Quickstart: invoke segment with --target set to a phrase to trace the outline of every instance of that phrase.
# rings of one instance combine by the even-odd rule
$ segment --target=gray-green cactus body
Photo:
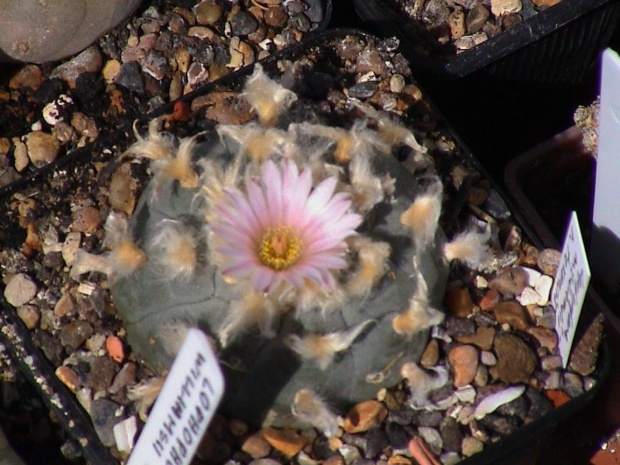
[[[226,391],[222,409],[226,413],[256,424],[265,421],[278,425],[292,425],[296,422],[290,411],[296,391],[308,388],[324,398],[330,406],[343,410],[357,402],[375,397],[379,388],[395,386],[401,379],[400,368],[404,362],[418,362],[429,336],[427,329],[406,337],[393,331],[392,319],[409,308],[409,301],[419,285],[412,258],[416,252],[410,233],[400,222],[400,216],[411,204],[421,190],[419,183],[391,157],[378,155],[373,160],[373,169],[377,176],[390,175],[395,181],[395,192],[391,199],[380,202],[369,212],[358,230],[374,241],[386,241],[391,248],[387,271],[366,297],[352,298],[338,308],[327,310],[317,308],[301,311],[292,308],[276,322],[275,337],[264,337],[256,328],[239,336],[217,354],[226,378]],[[235,287],[226,282],[215,265],[208,263],[206,229],[201,211],[201,199],[196,189],[184,189],[173,181],[150,185],[144,192],[130,223],[134,239],[150,258],[144,267],[131,275],[117,281],[112,289],[115,304],[127,327],[128,339],[134,351],[148,362],[156,372],[163,373],[171,364],[184,327],[198,326],[218,341],[218,331],[229,311],[230,302],[236,298]],[[150,239],[164,223],[171,220],[178,221],[195,230],[202,248],[200,265],[192,277],[172,280],[152,256],[157,252],[149,249]],[[350,330],[364,327],[348,348],[337,353],[327,367],[321,368],[313,359],[304,359],[290,347],[290,335],[323,334]],[[440,251],[444,241],[439,229],[433,243],[418,253],[418,263],[428,289],[429,305],[440,306],[448,268]],[[196,157],[210,157],[223,151],[221,143],[201,144],[196,149]]]

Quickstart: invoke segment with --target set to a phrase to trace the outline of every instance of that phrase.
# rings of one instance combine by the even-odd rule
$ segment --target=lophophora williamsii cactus
[[[380,388],[394,386],[406,377],[413,388],[412,406],[425,407],[425,393],[447,382],[447,372],[442,366],[426,372],[417,365],[429,338],[429,329],[444,319],[440,310],[450,259],[478,260],[484,234],[466,233],[448,244],[438,224],[443,190],[424,149],[404,126],[355,101],[361,118],[346,129],[306,121],[294,121],[297,96],[269,78],[257,64],[242,93],[257,114],[257,120],[244,125],[220,125],[213,131],[179,141],[157,129],[158,120],[151,123],[148,134],[131,147],[126,154],[151,158],[154,176],[129,220],[112,211],[107,221],[107,271],[111,274],[113,300],[127,327],[128,341],[135,352],[157,372],[165,375],[188,327],[199,327],[209,335],[227,380],[223,412],[256,424],[292,425],[311,424],[330,436],[337,429],[336,413],[357,402],[374,397]],[[425,175],[415,178],[390,153],[395,145],[408,145],[414,162]]]

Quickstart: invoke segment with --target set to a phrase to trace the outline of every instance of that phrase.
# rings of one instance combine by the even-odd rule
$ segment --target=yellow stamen
[[[288,227],[272,228],[267,230],[262,239],[258,251],[259,257],[263,264],[275,270],[280,270],[285,269],[296,263],[301,255],[302,245],[300,238]]]

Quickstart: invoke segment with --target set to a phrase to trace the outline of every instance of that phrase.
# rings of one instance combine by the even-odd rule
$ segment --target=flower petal
[[[330,177],[323,180],[311,193],[307,201],[301,214],[301,220],[304,226],[316,217],[321,215],[324,208],[333,194],[338,181],[337,177]]]
[[[336,269],[342,269],[348,266],[346,259],[331,252],[323,252],[310,255],[304,257],[303,263],[309,265],[319,268]]]
[[[251,180],[247,183],[248,199],[252,209],[263,230],[263,231],[269,228],[269,212],[263,191],[259,185],[255,182]]]
[[[265,196],[269,213],[269,221],[270,227],[277,227],[282,225],[282,177],[280,169],[276,166],[272,160],[268,160],[263,164],[262,175],[262,186]]]
[[[256,292],[262,292],[266,290],[272,283],[274,275],[274,271],[267,267],[263,266],[258,266],[253,269],[251,278],[252,286]]]

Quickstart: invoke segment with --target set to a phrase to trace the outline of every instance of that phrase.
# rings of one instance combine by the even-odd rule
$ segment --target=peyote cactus
[[[393,386],[406,377],[410,383],[418,383],[414,406],[422,406],[425,392],[448,380],[445,371],[432,376],[416,367],[428,339],[430,327],[441,322],[444,315],[436,309],[442,300],[450,258],[475,259],[477,235],[462,236],[447,247],[439,223],[442,188],[420,145],[406,128],[357,103],[362,118],[347,129],[293,120],[296,95],[268,78],[257,64],[243,92],[259,119],[242,126],[222,125],[196,138],[181,140],[178,146],[171,136],[157,131],[157,121],[151,123],[148,137],[140,139],[127,153],[152,159],[154,176],[128,222],[115,212],[107,220],[108,265],[115,305],[124,320],[132,349],[162,375],[171,364],[186,327],[200,327],[211,337],[227,381],[223,412],[254,423],[293,425],[308,422],[330,436],[336,425],[331,408],[342,409],[356,402],[374,397],[380,388]],[[415,178],[389,153],[394,145],[408,145],[426,175]]]

